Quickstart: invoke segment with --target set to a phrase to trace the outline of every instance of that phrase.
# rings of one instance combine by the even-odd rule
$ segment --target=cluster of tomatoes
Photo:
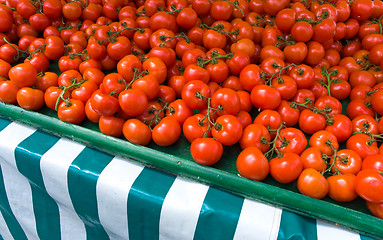
[[[243,149],[236,160],[238,172],[245,178],[261,181],[270,175],[281,183],[296,182],[301,194],[320,199],[326,196],[341,202],[351,201],[359,196],[363,198],[374,215],[383,218],[383,145],[378,144],[383,138],[383,27],[383,4],[381,0],[292,0],[68,0],[0,0],[0,100],[30,110],[39,110],[45,106],[56,111],[60,120],[78,125],[86,119],[98,124],[101,132],[110,136],[123,137],[134,144],[147,145],[152,141],[160,146],[171,146],[183,134],[190,143],[191,155],[197,163],[209,166],[218,162],[222,156],[224,146],[237,145]],[[57,64],[60,72],[49,71],[51,64]],[[344,143],[347,148],[339,149],[339,143]],[[349,102],[345,110],[341,104]]]

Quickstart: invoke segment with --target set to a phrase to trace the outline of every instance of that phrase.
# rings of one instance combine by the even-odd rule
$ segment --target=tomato
[[[337,152],[337,155],[334,163],[332,158],[331,162],[333,165],[332,169],[331,169],[333,173],[343,174],[350,173],[356,175],[361,169],[362,162],[362,158],[359,155],[359,154],[352,150],[348,149],[342,149]]]
[[[80,3],[78,2],[70,2],[65,4],[64,4],[62,8],[62,13],[65,18],[69,20],[74,20],[80,18],[80,17],[82,13],[82,7]]]
[[[340,101],[334,97],[330,96],[324,96],[317,99],[314,106],[320,110],[322,110],[331,115],[340,114],[342,113],[342,105]]]
[[[307,47],[308,49],[306,57],[304,61],[307,64],[311,66],[314,66],[320,63],[320,61],[324,58],[325,54],[325,50],[322,44],[316,41],[310,41],[307,43]]]
[[[212,138],[198,138],[192,141],[190,148],[191,154],[195,162],[196,162],[202,165],[210,166],[215,164],[216,163],[220,160],[223,153],[223,148],[222,144],[218,141]]]
[[[274,88],[267,85],[257,85],[252,89],[251,94],[251,101],[254,106],[255,107],[261,109],[261,110],[270,109],[272,110],[277,108],[279,105],[281,101],[281,95],[278,90]]]
[[[383,203],[377,203],[366,201],[366,204],[368,208],[374,216],[379,217],[377,218],[383,219]]]
[[[125,57],[127,55],[131,53],[131,43],[129,39],[127,37],[123,36],[119,36],[112,41],[107,45],[107,52],[110,57],[115,60],[118,61]]]
[[[327,121],[327,125],[325,129],[326,131],[330,132],[334,135],[335,135],[339,143],[346,141],[351,135],[352,133],[352,123],[350,119],[346,116],[342,114],[337,114]]]
[[[271,139],[270,134],[266,127],[264,125],[258,124],[251,124],[244,128],[240,141],[239,139],[239,143],[242,149],[244,149],[248,147],[256,147],[264,153],[268,151],[270,147],[269,143]]]
[[[9,77],[12,82],[17,86],[21,88],[24,87],[28,87],[34,85],[36,82],[36,78],[37,72],[33,65],[29,63],[21,63],[12,67],[9,71]]]
[[[321,114],[308,109],[304,109],[300,114],[299,119],[299,126],[302,131],[308,134],[313,134],[321,130],[324,130],[326,126],[326,118]]]
[[[239,76],[239,80],[243,89],[250,92],[255,86],[260,84],[262,81],[260,77],[260,71],[259,67],[255,64],[249,64],[242,69]]]
[[[383,113],[383,108],[381,102],[382,104],[383,94],[383,90],[377,90],[372,96],[371,100],[372,108],[380,115],[382,115]]]
[[[58,107],[57,114],[58,114],[58,118],[62,121],[74,124],[78,124],[85,120],[85,106],[83,102],[79,100],[73,99],[69,99],[68,102],[63,101]]]
[[[328,196],[332,199],[339,202],[348,202],[353,200],[358,196],[355,191],[355,188],[354,190],[356,176],[353,174],[347,173],[345,174],[329,176],[327,179],[329,186]]]
[[[155,143],[160,146],[168,146],[173,144],[177,141],[180,136],[181,132],[181,127],[179,123],[175,118],[171,116],[167,116],[162,119],[159,124],[158,124],[153,128],[152,133],[152,138]]]
[[[280,93],[282,101],[283,100],[288,100],[292,99],[295,95],[297,91],[297,81],[295,80],[291,77],[286,75],[281,75],[283,76],[272,79],[271,84],[274,88],[276,88]]]
[[[313,168],[320,172],[324,171],[327,167],[327,163],[325,159],[322,157],[324,157],[319,147],[309,147],[302,152],[300,156],[303,165],[303,169],[309,168]]]
[[[206,137],[210,137],[211,135],[211,129],[210,124],[208,121],[207,117],[201,114],[197,114],[187,117],[183,123],[183,133],[186,139],[191,143],[196,139],[199,138]]]
[[[355,71],[350,74],[349,81],[351,87],[355,87],[356,85],[363,84],[373,87],[376,83],[376,81],[375,77],[371,73],[367,71],[362,70],[360,71]]]
[[[295,44],[287,45],[284,49],[283,51],[286,59],[286,61],[296,64],[302,63],[305,58],[306,58],[307,52],[307,47],[305,43],[303,42],[296,42]]]
[[[379,134],[378,127],[378,122],[372,116],[368,115],[359,115],[352,120],[353,132],[363,132],[373,134]]]
[[[318,147],[322,153],[331,156],[333,155],[335,150],[338,150],[339,146],[336,136],[330,132],[323,130],[322,130],[315,133],[310,137],[309,142],[309,146],[312,147]]]
[[[241,151],[237,158],[236,162],[236,166],[238,171],[240,175],[246,178],[257,181],[261,181],[265,179],[269,173],[269,163],[267,159],[260,150],[256,147],[249,147]]]
[[[185,104],[184,100],[180,99],[177,99],[169,104],[168,106],[168,110],[166,112],[167,115],[170,115],[174,117],[178,120],[181,125],[184,123],[187,118],[193,115],[193,111]]]
[[[308,196],[313,198],[320,199],[324,198],[327,194],[329,190],[329,185],[325,177],[316,170],[312,168],[307,168],[303,170],[298,178],[297,183],[298,190],[304,195]]]
[[[369,155],[365,157],[362,163],[362,169],[366,169],[370,168],[375,169],[379,171],[383,171],[383,155],[379,154],[372,154],[374,155]]]
[[[122,131],[125,120],[121,118],[116,117],[112,115],[113,116],[101,116],[99,120],[99,128],[101,132],[102,133],[109,136],[118,137],[122,136],[123,132]]]
[[[44,72],[48,70],[49,66],[49,60],[45,55],[44,53],[40,52],[36,52],[36,53],[29,55],[31,56],[27,58],[23,61],[26,62],[27,62],[33,65],[37,72]]]
[[[62,16],[62,5],[59,0],[45,0],[42,7],[43,11],[43,13],[52,19],[56,19]]]
[[[231,115],[221,115],[216,119],[214,128],[212,130],[212,136],[222,143],[223,145],[228,146],[233,145],[238,142],[241,138],[243,132],[243,128],[241,123],[235,116]]]
[[[291,29],[295,23],[295,11],[292,9],[286,8],[288,9],[283,9],[276,14],[276,19],[275,19],[277,27],[283,32],[290,32]]]
[[[276,146],[281,153],[293,152],[299,155],[303,152],[307,145],[307,140],[305,136],[302,131],[296,128],[285,128],[280,130],[279,135],[277,138],[276,142]]]
[[[123,111],[124,112],[130,116],[136,116],[144,112],[147,106],[148,102],[148,98],[146,94],[142,90],[138,89],[129,89],[122,91],[119,95],[118,99],[120,106]]]
[[[361,156],[363,160],[365,158],[369,155],[377,154],[380,152],[379,151],[376,140],[373,139],[373,138],[366,134],[362,133],[358,133],[358,134],[353,135],[347,140],[346,145],[347,149],[349,149],[353,150]]]
[[[227,114],[236,115],[240,110],[240,101],[239,97],[235,91],[231,89],[227,88],[221,88],[215,92],[211,98],[210,104],[213,109],[219,109],[218,113],[219,115],[223,115]]]
[[[353,119],[359,115],[367,114],[374,117],[375,113],[374,108],[373,110],[371,106],[371,102],[365,102],[364,100],[360,99],[355,99],[351,101],[350,101],[348,105],[347,106],[347,116],[351,119]]]
[[[150,143],[151,139],[151,131],[149,127],[147,125],[136,119],[132,118],[132,119],[127,120],[124,124],[122,129],[124,137],[130,142],[135,144],[144,146]]]
[[[17,86],[11,81],[0,81],[0,101],[10,104],[16,104],[17,102],[17,94],[20,88]]]
[[[236,92],[240,99],[240,110],[243,111],[250,112],[252,108],[252,104],[251,102],[250,95],[247,91],[239,90]]]
[[[37,89],[41,89],[44,93],[46,90],[47,89],[52,86],[58,86],[58,76],[56,73],[52,72],[45,72],[41,74],[39,74],[37,75],[36,82],[35,84]]]
[[[118,61],[117,68],[117,72],[122,75],[124,79],[128,82],[130,82],[133,78],[135,76],[142,70],[142,64],[140,60],[135,55],[129,54],[131,55],[127,55],[120,60]]]
[[[286,127],[290,127],[294,126],[298,123],[299,119],[300,111],[296,108],[291,107],[291,102],[290,102],[283,100],[282,99],[281,103],[276,110],[280,114],[282,121]]]
[[[351,17],[359,21],[367,20],[371,15],[373,12],[373,2],[369,0],[356,0],[350,4],[351,13]]]
[[[358,195],[364,199],[371,202],[378,203],[382,203],[383,201],[383,177],[382,173],[375,169],[363,169],[356,175],[355,186],[355,190]]]
[[[327,18],[317,24],[313,27],[314,33],[312,39],[315,41],[322,43],[329,40],[334,37],[336,28],[336,24],[334,20]]]
[[[309,66],[305,64],[301,64],[297,66],[295,66],[293,67],[290,72],[289,75],[291,77],[296,81],[297,87],[298,88],[309,88],[313,85],[314,81],[314,70]]]
[[[185,84],[182,90],[182,98],[185,102],[188,107],[192,109],[201,109],[206,107],[207,103],[206,98],[210,98],[210,89],[208,85],[202,81],[200,80],[192,80]]]
[[[220,2],[215,2],[211,5],[210,12],[211,17],[215,20],[228,20],[231,16],[233,11],[233,7],[229,2],[219,1]]]
[[[160,84],[164,83],[165,79],[166,81],[167,73],[167,68],[165,64],[160,58],[156,57],[150,57],[144,61],[142,65],[142,69],[149,72],[149,76],[150,75],[156,76],[155,77],[159,83]]]
[[[278,156],[270,160],[270,173],[272,177],[276,180],[281,183],[289,183],[297,179],[301,173],[303,168],[303,164],[301,159],[298,154],[292,153],[286,153],[280,157]]]
[[[0,11],[0,20],[2,24],[1,24],[0,28],[0,32],[6,32],[10,30],[11,30],[13,21],[12,17],[13,16],[4,11]]]

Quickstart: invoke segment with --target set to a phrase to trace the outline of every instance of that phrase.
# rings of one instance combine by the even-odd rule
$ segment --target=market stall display
[[[367,0],[311,1],[237,0],[233,1],[183,0],[127,0],[21,1],[6,0],[0,6],[0,41],[0,117],[20,122],[61,137],[66,137],[110,154],[132,159],[147,166],[230,191],[241,196],[275,205],[309,216],[330,221],[374,237],[382,237],[383,193],[383,147],[380,143],[383,138],[383,82],[383,2]]]

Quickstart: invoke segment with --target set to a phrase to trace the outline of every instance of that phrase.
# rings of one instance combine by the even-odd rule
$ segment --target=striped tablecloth
[[[213,240],[238,239],[319,239],[329,240],[334,239],[358,240],[371,239],[354,232],[314,219],[305,217],[248,199],[211,187],[133,163],[128,160],[103,153],[67,139],[54,136],[23,125],[0,118],[0,239],[66,239],[72,240],[93,239],[205,239]]]

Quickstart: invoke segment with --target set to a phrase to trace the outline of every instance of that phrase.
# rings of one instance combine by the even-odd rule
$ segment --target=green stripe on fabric
[[[60,229],[60,218],[58,206],[54,199],[52,199],[46,191],[40,167],[41,156],[46,153],[59,139],[58,137],[39,131],[35,131],[34,133],[20,143],[15,150],[15,156],[17,168],[21,174],[28,178],[31,186],[33,207],[36,221],[36,228],[40,239],[46,239],[48,240],[61,238]]]
[[[363,240],[374,240],[376,239],[372,238],[362,235],[360,235],[360,239]]]
[[[0,118],[0,131],[1,131],[11,123],[11,121],[4,119]]]
[[[291,212],[287,211],[282,211],[282,215],[281,218],[279,231],[277,240],[310,240],[317,239],[317,235],[316,220],[311,218],[295,214]]]
[[[148,239],[152,240],[159,239],[159,229],[160,217],[163,201],[176,177],[150,168],[144,168],[133,184],[128,195],[127,207],[128,215],[128,219],[129,239]]]
[[[68,190],[74,207],[77,214],[84,223],[88,239],[94,240],[109,239],[108,235],[102,226],[99,219],[98,212],[96,190],[97,181],[101,172],[112,160],[114,156],[86,147],[74,160],[68,170]]]
[[[14,239],[27,240],[27,238],[23,230],[14,215],[9,204],[9,202],[6,193],[3,177],[2,170],[0,164],[0,210],[6,223],[8,228]]]
[[[196,240],[205,239],[214,240],[212,239],[222,240],[229,239],[233,239],[243,204],[244,198],[229,193],[218,189],[213,188],[209,188],[204,200],[200,213],[195,232],[194,239]]]

